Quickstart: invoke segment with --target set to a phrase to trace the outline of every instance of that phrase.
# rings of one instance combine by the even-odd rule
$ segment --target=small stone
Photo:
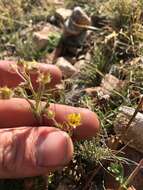
[[[84,91],[88,96],[92,97],[92,99],[95,105],[101,109],[105,109],[108,105],[109,100],[110,98],[109,94],[107,94],[106,90],[103,88],[99,86],[98,87],[88,88],[87,87]]]
[[[56,26],[49,24],[51,23],[47,23],[43,28],[43,29],[37,32],[34,32],[33,35],[33,42],[36,49],[36,50],[40,50],[43,49],[48,45],[49,39],[52,35],[59,35],[61,31],[60,30],[59,28],[55,27]]]
[[[77,69],[69,62],[63,57],[61,57],[57,59],[56,65],[60,68],[62,72],[64,77],[67,78],[68,78],[75,74],[76,72],[77,74]]]
[[[76,61],[77,61],[76,57],[72,56],[74,57],[71,56],[67,56],[65,57],[67,61],[68,60],[72,65],[75,65]]]
[[[94,97],[98,97],[98,100],[103,100],[108,101],[112,95],[112,92],[116,90],[117,91],[121,89],[124,85],[124,82],[121,80],[120,80],[114,76],[110,74],[107,74],[103,79],[100,86],[90,88],[86,88],[84,91],[90,96]]]
[[[77,61],[74,65],[77,70],[79,71],[83,68],[84,68],[86,64],[84,59]]]
[[[72,10],[71,9],[59,8],[60,9],[56,9],[55,16],[55,17],[61,21],[62,23],[68,19],[71,15],[72,14]]]
[[[98,87],[88,88],[85,89],[85,91],[88,95],[92,96],[96,96],[104,98],[102,97],[106,96],[108,100],[109,96],[104,88],[103,88],[99,86]]]
[[[110,74],[106,74],[102,81],[100,86],[106,90],[108,94],[110,94],[115,90],[117,91],[121,90],[122,87],[123,89],[124,83],[122,80],[120,80],[114,76]]]

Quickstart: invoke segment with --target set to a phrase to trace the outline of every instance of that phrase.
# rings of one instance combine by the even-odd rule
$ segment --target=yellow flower
[[[0,99],[10,99],[13,95],[14,94],[12,90],[12,89],[9,88],[5,86],[5,87],[0,88]]]
[[[73,114],[69,114],[68,117],[68,123],[71,127],[75,128],[80,125],[81,125],[81,115],[77,113],[71,113]]]
[[[37,82],[42,83],[45,85],[50,83],[51,81],[51,77],[50,73],[42,74],[44,73],[39,73],[39,75],[37,81]]]

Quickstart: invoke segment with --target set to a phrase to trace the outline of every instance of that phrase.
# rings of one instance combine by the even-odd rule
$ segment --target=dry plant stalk
[[[143,159],[142,159],[137,166],[130,175],[127,179],[124,184],[125,187],[129,186],[134,179],[137,175],[140,170],[143,166]],[[125,190],[125,188],[120,186],[118,190]]]
[[[124,131],[123,130],[124,134],[121,133],[117,139],[115,140],[117,141],[114,141],[110,148],[112,149],[113,146],[114,150],[115,148],[116,150],[119,145],[120,144],[122,135],[126,136],[124,135],[126,135],[128,131],[131,126],[131,125],[139,111],[142,106],[143,102],[143,97],[141,97],[141,99],[138,104],[137,109],[136,107],[135,111],[127,124]]]
[[[141,97],[141,99],[133,115],[129,121],[126,127],[126,133],[127,131],[131,125],[131,124],[139,111],[142,106],[143,102],[143,97]]]

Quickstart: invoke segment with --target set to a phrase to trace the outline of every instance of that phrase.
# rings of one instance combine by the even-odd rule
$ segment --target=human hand
[[[39,126],[32,112],[29,103],[25,99],[17,98],[12,98],[10,99],[0,99],[0,178],[13,178],[28,177],[47,174],[52,171],[65,166],[72,159],[73,151],[73,145],[72,140],[66,132],[61,131],[53,126],[53,122],[45,117],[41,126]],[[67,116],[71,113],[81,113],[81,122],[82,124],[73,131],[73,139],[76,140],[86,139],[92,137],[96,135],[99,129],[99,122],[96,114],[92,112],[87,109],[70,107],[70,106],[55,104],[51,104],[49,109],[55,112],[55,118],[58,123],[62,123],[67,120]],[[15,87],[23,81],[14,71],[10,65],[16,64],[14,62],[4,61],[0,61],[0,86],[7,86],[12,88]],[[62,75],[60,71],[56,66],[43,64],[39,64],[39,69],[42,73],[50,72],[52,78],[50,86],[53,86],[61,81],[61,77]],[[34,86],[36,87],[36,74],[31,74],[31,78]]]

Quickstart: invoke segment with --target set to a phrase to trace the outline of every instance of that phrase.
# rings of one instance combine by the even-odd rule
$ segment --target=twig
[[[135,111],[131,118],[127,124],[123,135],[126,135],[129,128],[130,128],[131,124],[139,111],[141,106],[142,106],[143,102],[143,97],[141,97],[141,99],[136,109],[135,110]],[[121,133],[119,137],[118,135],[118,139],[116,139],[116,142],[114,144],[114,149],[117,149],[118,145],[119,147],[120,142],[120,138],[122,135]]]
[[[143,102],[143,97],[141,97],[141,99],[134,113],[128,123],[126,127],[126,132],[128,130],[131,125],[131,124],[139,111],[141,106],[142,106]]]
[[[143,158],[139,163],[138,165],[133,171],[125,182],[124,185],[126,187],[130,185],[130,184],[137,175],[139,171],[143,165]],[[124,187],[119,187],[119,189],[117,190],[124,190]]]

